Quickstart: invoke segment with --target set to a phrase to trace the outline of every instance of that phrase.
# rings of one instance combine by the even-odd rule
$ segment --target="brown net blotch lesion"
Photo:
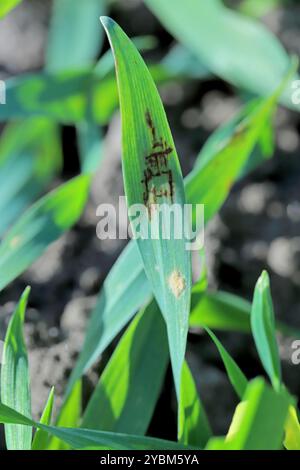
[[[173,173],[169,166],[169,157],[173,150],[172,148],[163,137],[157,135],[157,131],[150,113],[147,109],[145,116],[146,122],[151,134],[151,152],[145,156],[145,167],[143,177],[141,181],[144,187],[143,198],[144,204],[147,206],[149,215],[151,215],[151,204],[157,204],[161,201],[166,200],[172,203],[174,198],[174,188]]]

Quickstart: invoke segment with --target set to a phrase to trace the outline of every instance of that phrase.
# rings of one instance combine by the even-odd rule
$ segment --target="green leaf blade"
[[[48,433],[42,429],[37,429],[32,443],[32,450],[46,450],[49,438],[49,433]],[[54,397],[54,387],[52,387],[42,414],[40,421],[42,424],[49,425],[51,424],[51,420],[53,407]]]
[[[87,200],[90,181],[90,177],[86,175],[81,175],[60,186],[42,198],[24,213],[6,235],[0,246],[0,291],[6,286],[27,268],[34,261],[39,257],[50,244],[58,238],[78,220],[81,214]]]
[[[11,319],[8,328],[4,344],[3,357],[3,361],[1,369],[1,402],[30,418],[31,418],[31,404],[30,383],[28,367],[28,360],[26,347],[23,335],[23,327],[26,307],[30,290],[29,286],[23,293]],[[32,430],[30,427],[20,425],[8,424],[5,428],[6,445],[8,450],[31,450]]]
[[[132,43],[118,25],[109,18],[103,16],[101,20],[106,30],[114,52],[122,118],[123,162],[124,185],[129,209],[134,204],[144,205],[146,209],[142,222],[150,233],[156,213],[154,207],[170,206],[175,203],[182,208],[185,202],[183,182],[180,167],[173,140],[161,101],[149,71]],[[170,353],[177,395],[179,394],[181,370],[183,364],[187,337],[191,282],[191,266],[190,253],[186,250],[184,236],[177,240],[174,235],[174,225],[171,223],[170,239],[163,239],[162,232],[165,221],[165,214],[159,226],[159,233],[157,239],[136,237],[146,273],[167,325]],[[149,161],[154,158],[157,172],[154,176]],[[133,223],[134,218],[130,217],[134,235],[138,233]],[[159,192],[161,199],[156,196]]]
[[[203,405],[198,395],[195,383],[187,362],[185,362],[182,371],[181,391],[178,412],[178,440],[185,445],[191,445],[197,447],[204,448],[208,440],[212,436],[212,431]]]
[[[275,320],[272,299],[270,289],[270,282],[269,277],[266,271],[264,271],[258,280],[255,289],[251,313],[251,327],[256,346],[262,363],[275,389],[280,388],[281,378],[281,368],[278,347],[276,339]]]
[[[149,425],[163,382],[169,358],[165,324],[155,301],[153,301],[138,314],[127,329],[103,372],[84,413],[81,424],[82,428],[98,429],[103,431],[124,432],[139,435],[144,435]]]

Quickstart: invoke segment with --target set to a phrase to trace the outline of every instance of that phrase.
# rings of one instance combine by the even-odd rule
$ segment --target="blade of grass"
[[[269,277],[266,271],[264,271],[258,280],[255,289],[251,313],[251,327],[257,350],[262,363],[275,389],[280,388],[281,380],[281,370],[278,347],[276,340],[275,320],[273,306],[270,289],[270,284]]]
[[[77,124],[76,128],[77,132],[78,146],[79,150],[79,154],[81,165],[81,170],[83,173],[92,174],[96,171],[102,159],[103,155],[103,150],[102,131],[100,127],[91,120],[86,120]]]
[[[180,397],[178,413],[178,439],[182,444],[195,446],[196,447],[204,448],[212,433],[210,425],[203,405],[198,395],[195,383],[187,362],[185,362],[182,371]]]
[[[198,294],[197,289],[194,287],[192,291],[192,297],[190,319],[190,327],[195,328],[195,327],[200,328],[207,325],[210,328],[228,331],[250,332],[250,321],[251,303],[233,294],[221,291],[215,292],[205,291],[207,292]]]
[[[84,413],[81,424],[82,428],[96,429],[104,431],[123,432],[139,435],[145,434],[149,425],[163,382],[169,358],[165,325],[156,303],[153,301],[136,316],[124,334],[103,372]]]
[[[145,276],[139,252],[135,245],[135,241],[131,241],[124,250],[111,270],[103,285],[95,307],[92,313],[82,349],[78,359],[69,380],[66,392],[66,397],[70,392],[74,384],[97,359],[113,339],[131,319],[134,313],[142,307],[151,297],[151,288]],[[128,266],[132,267],[128,272]]]
[[[146,205],[147,213],[143,219],[150,233],[154,223],[153,204],[157,207],[170,206],[175,203],[183,209],[185,199],[182,176],[173,140],[161,101],[151,76],[136,48],[118,25],[111,18],[103,17],[101,19],[110,41],[114,53],[122,119],[123,165],[124,184],[128,207],[135,204]],[[166,223],[164,214],[159,224],[158,239],[138,237],[136,241],[143,261],[145,271],[167,325],[171,361],[177,395],[179,395],[181,371],[184,359],[187,338],[191,280],[191,264],[190,253],[186,250],[184,237],[176,238],[174,220],[170,225],[170,239],[164,239],[162,234]],[[159,158],[159,155],[165,159],[165,163],[157,178],[147,180],[150,169],[149,158]],[[166,194],[160,199],[152,199],[151,192],[147,193],[150,184],[155,193]],[[138,235],[133,216],[129,215],[134,235]]]
[[[79,427],[80,420],[82,411],[82,381],[78,380],[75,384],[72,391],[67,400],[64,407],[60,411],[59,415],[56,421],[56,426],[60,427],[75,428]],[[62,440],[57,436],[53,435],[48,441],[47,450],[66,450],[70,449],[70,445],[63,440]]]
[[[78,449],[87,449],[99,450],[103,449],[114,450],[188,450],[193,448],[182,445],[176,442],[161,440],[156,438],[136,436],[135,435],[106,432],[84,429],[63,428],[59,427],[51,426],[36,422],[30,419],[1,403],[0,404],[0,423],[20,424],[37,427],[42,429],[67,443],[71,448]]]
[[[285,427],[286,432],[284,442],[284,447],[288,450],[300,450],[300,424],[298,419],[296,407],[290,405],[288,416]]]
[[[32,450],[46,450],[49,439],[49,433],[41,429],[37,429],[35,433],[32,445]],[[51,388],[47,401],[40,420],[41,423],[47,425],[51,425],[51,420],[53,407],[54,395],[54,387]]]
[[[292,401],[290,396],[283,390],[279,393],[269,387],[262,378],[258,378],[249,383],[242,402],[237,407],[228,433],[225,439],[210,440],[207,446],[208,450],[266,450],[276,450],[281,449],[284,432],[284,428],[288,412],[289,407]]]
[[[1,402],[30,418],[31,418],[31,405],[30,382],[28,368],[28,359],[26,346],[23,335],[23,328],[26,308],[30,291],[28,286],[22,295],[18,304],[9,323],[5,339],[2,359],[1,376]],[[5,424],[5,435],[6,445],[8,450],[27,450],[31,449],[32,433],[31,427],[12,424]]]
[[[43,118],[27,120],[23,122],[6,126],[1,136],[0,145],[0,211],[1,215],[0,230],[1,236],[11,223],[26,209],[29,204],[33,202],[60,169],[62,162],[62,153],[59,135],[57,125]]]
[[[29,267],[31,263],[41,255],[50,244],[58,238],[78,220],[81,214],[87,200],[90,181],[90,176],[82,175],[62,185],[42,198],[24,213],[10,230],[0,245],[0,290],[6,286]]]
[[[226,350],[213,332],[207,327],[205,327],[206,332],[207,332],[212,340],[215,344],[219,352],[227,373],[227,375],[231,383],[239,398],[242,398],[245,392],[248,382],[245,376],[235,361]]]
[[[54,0],[46,54],[46,67],[48,71],[55,72],[62,70],[71,69],[90,65],[97,55],[99,51],[103,36],[102,32],[99,28],[98,20],[99,16],[105,13],[105,0],[87,0],[83,3],[82,0]]]

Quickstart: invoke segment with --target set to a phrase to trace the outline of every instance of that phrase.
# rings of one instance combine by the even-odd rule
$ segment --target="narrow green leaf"
[[[290,64],[290,58],[277,38],[263,25],[257,21],[225,7],[221,0],[187,0],[183,2],[179,0],[145,0],[145,2],[166,28],[170,32],[183,44],[196,54],[209,70],[215,74],[237,86],[259,95],[267,95],[279,85],[285,75]],[[286,86],[281,100],[286,106],[300,110],[299,106],[293,104],[291,97],[291,80]]]
[[[7,331],[5,339],[2,359],[1,376],[1,402],[30,418],[31,418],[31,406],[30,383],[28,368],[28,362],[27,351],[23,335],[23,329],[25,314],[30,289],[28,286],[22,295],[10,321]],[[5,433],[6,445],[8,450],[31,450],[32,431],[31,427],[25,426],[5,424]]]
[[[122,119],[123,163],[124,184],[128,207],[137,204],[146,206],[147,210],[138,225],[144,224],[149,235],[155,223],[158,227],[157,238],[140,236],[138,229],[134,222],[135,216],[129,212],[129,218],[141,255],[146,273],[155,296],[167,324],[170,353],[177,395],[179,394],[181,371],[185,355],[190,299],[191,277],[191,265],[190,252],[185,249],[186,241],[184,237],[176,238],[174,220],[170,221],[170,239],[163,239],[163,232],[166,228],[166,211],[162,216],[159,222],[158,209],[176,204],[183,208],[185,201],[183,181],[174,143],[163,107],[152,77],[135,47],[119,26],[110,18],[102,17],[102,21],[111,43],[115,58]],[[153,164],[158,166],[155,171]]]
[[[182,371],[180,397],[178,413],[178,440],[185,445],[191,445],[197,447],[204,448],[209,438],[211,437],[212,433],[205,409],[199,398],[192,374],[187,363],[185,361]]]
[[[55,72],[62,70],[71,69],[90,65],[97,55],[102,41],[102,32],[99,28],[98,17],[105,13],[105,0],[87,0],[84,2],[81,0],[54,0],[48,43],[46,54],[46,67],[48,71]]]
[[[290,405],[289,410],[288,417],[286,422],[285,429],[286,435],[285,433],[284,445],[287,450],[300,450],[300,425],[297,414],[296,408]]]
[[[270,284],[269,277],[266,271],[264,271],[258,280],[255,288],[251,314],[251,327],[257,350],[259,354],[262,363],[275,389],[280,388],[281,378],[281,370],[279,354],[276,338],[275,323],[273,306],[270,289]]]
[[[145,276],[139,252],[135,245],[135,241],[131,241],[124,250],[113,267],[105,280],[89,323],[83,346],[76,364],[73,370],[68,383],[66,394],[67,397],[74,384],[98,358],[113,339],[130,320],[137,310],[151,298],[151,288]]]
[[[79,422],[81,417],[82,407],[82,381],[78,380],[74,386],[72,392],[69,396],[63,408],[61,408],[59,415],[56,422],[56,426],[61,427],[75,428],[79,426]],[[70,447],[66,442],[53,434],[54,437],[51,438],[47,445],[47,450],[68,450]]]
[[[23,424],[28,426],[32,426],[43,429],[51,434],[67,443],[73,449],[99,450],[103,449],[114,450],[187,450],[194,448],[184,446],[176,442],[162,440],[155,438],[138,436],[127,434],[123,434],[83,429],[66,428],[51,426],[35,422],[1,403],[0,404],[0,423],[4,423]]]
[[[258,378],[249,383],[242,402],[237,407],[228,433],[224,443],[224,448],[232,450],[276,450],[281,448],[284,434],[284,428],[291,400],[290,396],[284,391],[278,393],[265,384],[263,379]],[[213,448],[212,443],[208,443],[207,449]]]
[[[162,385],[169,359],[166,330],[164,322],[156,303],[153,301],[136,316],[124,334],[103,372],[84,413],[81,424],[82,428],[98,429],[104,431],[123,432],[142,435],[147,431]]]
[[[78,123],[76,127],[77,131],[78,145],[79,149],[79,154],[81,165],[81,169],[83,173],[91,174],[96,171],[103,156],[103,148],[102,132],[99,126],[92,121],[88,119],[79,123]]]
[[[239,397],[242,398],[245,392],[248,382],[245,376],[239,367],[234,360],[223,346],[216,336],[209,328],[205,327],[205,329],[215,344],[219,352],[223,362],[229,379],[234,389]]]
[[[43,118],[36,118],[15,124],[11,124],[6,127],[1,135],[0,146],[0,210],[1,214],[0,231],[1,236],[8,227],[36,198],[44,189],[61,167],[62,161],[62,153],[59,133],[57,125]]]
[[[113,75],[102,77],[102,73],[95,68],[82,69],[54,73],[42,72],[36,74],[27,74],[6,80],[6,106],[0,106],[0,121],[4,121],[39,116],[47,117],[61,123],[72,124],[80,122],[85,118],[92,119],[99,124],[107,124],[118,104],[118,95],[116,81]],[[166,67],[154,66],[149,69],[157,83],[162,83],[179,77]]]
[[[0,18],[2,18],[6,15],[22,1],[23,0],[1,0],[0,9]]]
[[[192,297],[190,319],[190,327],[198,327],[208,326],[209,328],[228,331],[250,332],[250,321],[251,303],[233,294],[221,291],[215,292],[205,291],[207,292],[198,294],[195,288],[192,289]]]
[[[35,433],[32,445],[32,450],[46,450],[49,439],[49,433],[48,433],[41,429],[37,429]],[[44,409],[40,421],[43,424],[50,425],[51,421],[53,405],[54,397],[54,388],[53,386],[50,392]]]
[[[0,245],[0,290],[6,286],[29,267],[31,263],[37,259],[53,241],[57,239],[79,219],[87,199],[90,181],[90,177],[86,175],[82,175],[73,179],[59,187],[42,198],[23,214],[16,223],[10,230]]]

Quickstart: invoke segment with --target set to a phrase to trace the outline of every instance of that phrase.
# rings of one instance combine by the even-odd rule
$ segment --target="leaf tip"
[[[102,16],[101,15],[100,20],[104,28],[108,31],[112,29],[116,24],[114,20],[111,18],[107,16]]]

